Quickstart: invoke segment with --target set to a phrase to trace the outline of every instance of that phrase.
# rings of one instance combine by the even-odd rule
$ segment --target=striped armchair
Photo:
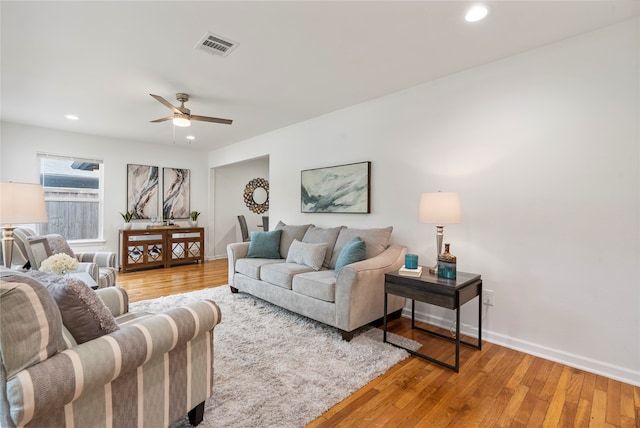
[[[116,253],[112,252],[95,252],[75,253],[60,235],[47,235],[51,249],[51,254],[56,254],[60,252],[64,252],[77,259],[80,263],[78,271],[82,272],[86,272],[93,278],[96,283],[98,288],[110,287],[116,285],[116,274],[117,270],[116,259]],[[22,266],[29,262],[33,266],[32,256],[28,242],[31,239],[38,237],[34,230],[24,227],[17,227],[14,231],[14,242],[12,260],[12,266]],[[52,245],[54,238],[62,242],[57,245]]]
[[[188,413],[191,424],[197,425],[203,418],[205,400],[212,395],[213,375],[213,329],[221,320],[220,308],[212,301],[202,300],[158,314],[129,314],[127,292],[119,286],[93,291],[84,286],[85,290],[100,297],[103,310],[118,322],[109,333],[77,344],[69,322],[59,310],[59,284],[47,285],[40,278],[4,270],[0,283],[0,355],[1,359],[0,426],[53,427],[123,427],[134,426],[167,427]]]

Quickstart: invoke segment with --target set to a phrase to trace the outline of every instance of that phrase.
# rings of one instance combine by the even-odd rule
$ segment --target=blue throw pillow
[[[358,237],[354,237],[349,241],[345,245],[342,250],[336,261],[335,268],[336,277],[340,270],[346,265],[360,261],[367,259],[366,258],[366,246],[365,242]]]
[[[247,257],[250,258],[259,258],[280,259],[280,241],[282,230],[279,229],[267,232],[251,232],[248,252]]]

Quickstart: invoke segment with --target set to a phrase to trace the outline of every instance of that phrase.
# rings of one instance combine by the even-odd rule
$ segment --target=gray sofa
[[[319,228],[312,225],[289,225],[279,222],[273,232],[252,232],[250,241],[227,245],[229,282],[232,292],[245,292],[299,314],[337,328],[341,333],[344,340],[351,340],[356,329],[384,317],[384,273],[398,270],[404,264],[405,246],[389,244],[392,227],[377,229],[354,229],[345,227]],[[399,317],[406,300],[399,296],[388,295],[388,314]],[[347,251],[355,245],[366,253],[351,259]],[[270,240],[266,254],[263,250],[268,236]]]

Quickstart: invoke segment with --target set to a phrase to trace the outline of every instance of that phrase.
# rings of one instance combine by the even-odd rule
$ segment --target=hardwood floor
[[[489,343],[484,341],[482,352],[463,347],[460,354],[461,366],[459,374],[414,357],[407,358],[311,422],[308,427],[544,427],[640,427],[640,388]],[[227,284],[227,259],[191,265],[118,274],[117,283],[127,289],[131,302]],[[432,354],[440,358],[453,358],[453,349],[450,343],[410,329],[410,320],[403,318],[390,323],[390,330],[418,341]]]

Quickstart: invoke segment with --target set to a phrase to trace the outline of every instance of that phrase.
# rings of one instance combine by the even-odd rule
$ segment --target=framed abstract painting
[[[301,171],[301,212],[306,213],[356,213],[365,214],[370,213],[370,182],[371,162],[363,162]]]
[[[170,218],[172,212],[175,219],[188,219],[190,211],[190,170],[178,168],[163,168],[163,192],[164,196],[163,203],[163,214],[164,218]]]
[[[127,166],[127,210],[134,212],[133,219],[150,219],[158,217],[159,187],[159,168],[156,166],[129,164]]]

